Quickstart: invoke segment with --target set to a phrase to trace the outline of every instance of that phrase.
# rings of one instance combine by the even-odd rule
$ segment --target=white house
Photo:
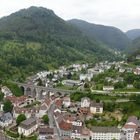
[[[98,113],[101,114],[103,113],[103,103],[100,102],[100,103],[93,102],[90,107],[90,112],[94,114]]]
[[[121,134],[120,130],[116,127],[92,127],[91,140],[111,140],[115,139],[116,140],[120,140],[121,136]]]
[[[69,107],[71,104],[70,97],[64,97],[63,100],[63,104],[65,107]]]
[[[82,126],[83,125],[82,121],[78,120],[74,120],[73,122],[72,120],[72,125],[75,126]]]
[[[137,68],[133,70],[133,73],[136,75],[140,75],[140,68]]]
[[[11,91],[8,87],[4,86],[2,87],[1,88],[1,92],[4,93],[4,97],[11,96],[13,95]]]
[[[18,127],[18,132],[19,134],[23,134],[25,136],[29,136],[30,135],[37,130],[38,126],[38,125],[35,118],[30,118],[22,122],[21,123]]]
[[[80,86],[82,84],[81,81],[75,80],[63,80],[62,83],[63,85],[70,86]]]
[[[92,77],[93,79],[93,74],[80,74],[79,78],[81,82],[82,81],[86,81],[85,80],[91,81]]]
[[[74,64],[72,65],[73,71],[77,71],[75,72],[80,71],[82,70],[82,66],[79,64]]]
[[[86,107],[90,107],[90,99],[87,97],[85,97],[81,99],[81,106],[82,108]]]
[[[3,108],[4,104],[2,103],[0,103],[0,111],[3,111]]]
[[[122,73],[126,72],[125,71],[125,69],[123,68],[119,68],[119,72]]]
[[[9,112],[4,114],[0,117],[0,126],[2,127],[6,127],[11,124],[12,124],[13,120],[12,114]]]
[[[134,86],[132,84],[128,84],[127,87],[129,89],[133,88]]]
[[[110,91],[114,90],[114,86],[103,86],[103,90],[106,91]]]

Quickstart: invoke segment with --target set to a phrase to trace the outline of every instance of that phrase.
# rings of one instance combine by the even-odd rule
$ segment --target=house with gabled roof
[[[81,108],[86,108],[90,107],[90,99],[87,97],[83,97],[81,100]]]
[[[111,140],[115,139],[116,140],[120,140],[121,138],[121,132],[119,128],[115,127],[101,127],[97,126],[95,127],[96,126],[92,127],[91,132],[92,130],[91,135],[91,139],[94,140]]]
[[[26,118],[31,118],[29,117],[35,116],[33,117],[37,116],[38,112],[39,112],[39,108],[31,107],[33,108],[21,108],[16,106],[16,107],[13,108],[13,117],[16,118],[21,114],[25,114]]]
[[[37,122],[35,118],[30,118],[20,123],[20,125],[18,127],[18,133],[24,135],[25,136],[29,136],[30,135],[37,130],[38,126]]]
[[[39,130],[38,140],[42,140],[53,139],[54,137],[54,129],[47,126],[40,126],[38,132]]]
[[[47,99],[40,105],[39,110],[37,117],[42,118],[47,112],[50,107],[50,106],[52,103],[53,102],[49,99]]]
[[[94,101],[94,102],[91,103],[90,108],[90,112],[93,114],[102,114],[103,112],[103,103],[101,102],[98,103]]]
[[[19,97],[13,96],[8,96],[4,99],[9,100],[10,100],[14,106],[20,106],[25,103],[28,98],[28,97],[24,95]]]
[[[71,135],[72,124],[70,123],[68,123],[63,120],[59,123],[59,128],[60,136],[63,137],[70,137]]]
[[[128,140],[132,140],[134,137],[135,132],[138,127],[140,127],[140,123],[137,117],[136,116],[133,116],[129,117],[127,121],[123,127],[122,129],[124,132],[125,134],[126,132],[126,139]]]
[[[13,117],[11,113],[9,112],[5,113],[0,117],[0,126],[2,127],[6,127],[11,124],[12,124],[13,120]]]

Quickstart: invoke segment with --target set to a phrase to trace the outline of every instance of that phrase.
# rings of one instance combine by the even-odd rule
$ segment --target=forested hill
[[[95,39],[88,38],[85,34],[75,27],[71,25],[62,19],[55,15],[53,11],[40,7],[30,7],[30,8],[19,11],[8,16],[0,19],[0,78],[12,78],[15,80],[19,80],[19,76],[21,78],[20,80],[24,79],[27,74],[31,74],[34,72],[50,68],[56,68],[61,65],[68,64],[76,62],[94,62],[98,60],[115,59],[114,55],[105,48],[100,45]]]
[[[129,38],[128,38],[126,34],[119,29],[114,27],[109,26],[99,25],[91,23],[89,23],[85,21],[76,19],[71,19],[73,20],[69,20],[68,22],[77,27],[82,31],[89,37],[91,38],[95,38],[100,41],[107,45],[108,47],[119,50],[123,50],[127,48],[129,43],[131,42]]]
[[[132,40],[133,40],[140,37],[140,29],[133,29],[126,32],[126,33],[128,37]]]
[[[140,37],[135,39],[134,39],[130,45],[129,46],[127,52],[130,54],[139,54],[140,56]]]

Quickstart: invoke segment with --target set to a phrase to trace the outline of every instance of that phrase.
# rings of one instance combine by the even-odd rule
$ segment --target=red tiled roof
[[[46,103],[47,106],[50,106],[51,102],[51,100],[49,99],[47,99],[43,102]]]
[[[89,108],[80,108],[80,112],[81,112],[85,114],[87,114],[89,112]]]
[[[34,113],[38,112],[38,109],[36,108],[24,108],[14,107],[14,111],[16,114],[29,113]]]
[[[130,128],[135,129],[139,127],[137,125],[133,125],[125,124],[124,127],[126,129]]]
[[[66,123],[66,122],[62,120],[59,124],[60,129],[64,130],[65,131],[70,131],[72,127],[72,124],[70,123]]]
[[[9,100],[13,103],[18,103],[25,102],[27,98],[27,96],[22,96],[18,97],[14,96],[8,96],[7,95],[6,100]]]
[[[130,117],[129,117],[125,125],[124,126],[125,129],[130,128],[135,129],[139,127],[140,125],[140,123],[138,119],[136,118],[138,117],[132,116]]]
[[[71,122],[76,119],[75,118],[75,117],[71,115],[67,115],[69,114],[66,115],[63,117],[66,122]]]
[[[55,103],[57,107],[61,107],[62,105],[62,101],[63,100],[59,99],[55,101]]]
[[[83,128],[82,131],[82,135],[86,135],[89,136],[90,134],[90,130],[86,128]]]

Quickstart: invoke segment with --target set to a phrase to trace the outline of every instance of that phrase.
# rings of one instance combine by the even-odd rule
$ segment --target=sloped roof
[[[72,127],[72,124],[70,123],[66,123],[66,122],[62,120],[59,124],[60,129],[61,129],[65,131],[71,131]]]
[[[12,114],[9,112],[8,112],[4,114],[0,117],[0,121],[4,123],[5,122],[13,119]]]
[[[92,132],[95,133],[111,133],[109,132],[114,133],[120,133],[120,129],[119,129],[116,127],[92,127]]]

